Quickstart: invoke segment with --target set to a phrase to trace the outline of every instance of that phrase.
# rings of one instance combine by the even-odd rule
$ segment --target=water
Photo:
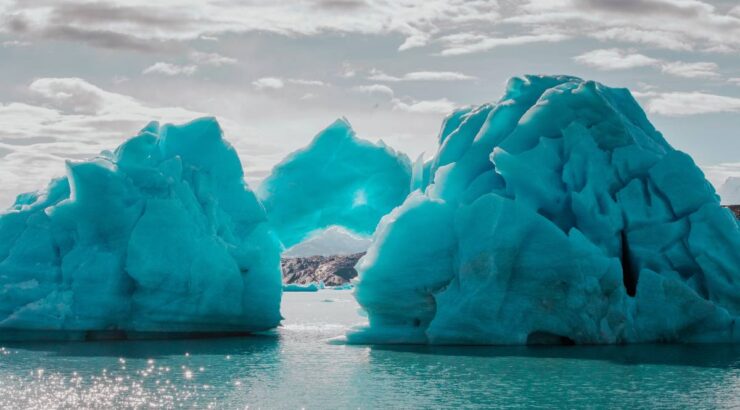
[[[740,408],[740,346],[668,346],[520,348],[498,347],[375,347],[334,345],[325,341],[364,321],[349,292],[328,290],[315,293],[286,293],[283,306],[284,326],[270,336],[201,340],[124,342],[8,344],[0,351],[0,408],[198,407],[229,408],[473,408],[510,407],[535,408]]]

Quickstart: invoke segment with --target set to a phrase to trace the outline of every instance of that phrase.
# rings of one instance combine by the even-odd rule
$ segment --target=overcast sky
[[[524,74],[570,74],[633,90],[651,120],[674,146],[691,154],[715,184],[729,175],[740,175],[740,6],[736,0],[699,1],[695,0],[403,0],[203,1],[131,0],[116,2],[29,0],[0,0],[0,206],[9,205],[16,193],[42,188],[50,177],[64,174],[64,159],[79,160],[114,147],[152,120],[183,122],[202,115],[216,115],[241,156],[249,182],[256,183],[287,153],[306,145],[314,135],[337,118],[346,116],[362,139],[382,140],[414,158],[422,152],[432,155],[441,121],[455,107],[498,100],[508,77]]]

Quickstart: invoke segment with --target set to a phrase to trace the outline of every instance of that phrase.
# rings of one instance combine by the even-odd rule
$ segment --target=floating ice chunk
[[[323,282],[310,282],[312,283],[302,284],[295,283],[289,284],[283,284],[282,289],[285,292],[316,292],[320,290],[325,288]]]
[[[258,187],[258,194],[268,213],[270,221],[285,246],[290,247],[298,243],[315,231],[336,225],[358,234],[371,235],[380,218],[402,202],[409,192],[411,181],[411,163],[406,155],[398,153],[381,143],[375,144],[357,138],[347,120],[338,120],[316,136],[309,146],[291,154],[273,169],[272,174]]]
[[[740,342],[740,231],[736,219],[719,205],[718,196],[689,156],[673,149],[653,127],[629,92],[572,77],[529,76],[510,80],[504,97],[498,102],[456,112],[443,123],[438,153],[431,159],[427,183],[419,160],[414,167],[414,185],[422,188],[380,222],[366,256],[358,262],[359,279],[354,290],[358,301],[369,314],[369,326],[347,335],[350,342],[499,344],[677,342]]]
[[[0,217],[0,337],[57,330],[72,338],[95,337],[95,332],[112,332],[122,337],[134,337],[137,333],[244,332],[264,330],[278,325],[281,284],[279,265],[280,243],[269,227],[263,208],[243,180],[242,167],[234,149],[224,140],[216,119],[203,118],[181,126],[152,123],[112,153],[105,153],[92,160],[68,164],[66,177],[53,180],[45,191],[20,195],[14,206]]]

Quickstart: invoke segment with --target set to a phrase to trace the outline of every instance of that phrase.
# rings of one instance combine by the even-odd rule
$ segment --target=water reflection
[[[606,361],[622,365],[638,365],[642,364],[703,367],[740,369],[740,345],[734,344],[699,345],[676,345],[645,344],[641,345],[607,346],[440,346],[376,345],[371,347],[371,356],[380,358],[391,352],[443,356],[458,356],[488,358],[517,357]]]
[[[22,343],[16,342],[3,344],[8,349],[21,349],[31,351],[41,352],[48,356],[73,357],[107,357],[139,359],[160,358],[171,356],[181,356],[187,353],[191,355],[207,355],[212,356],[262,354],[278,348],[279,339],[277,334],[266,334],[236,337],[169,340],[113,341],[79,342],[40,342]]]
[[[0,408],[116,407],[269,408],[490,408],[494,407],[599,408],[726,408],[740,405],[740,345],[669,345],[538,347],[425,346],[355,346],[330,344],[326,340],[339,335],[365,319],[356,314],[356,304],[349,293],[330,291],[324,293],[288,295],[284,299],[285,326],[268,335],[216,339],[4,344],[0,351]]]

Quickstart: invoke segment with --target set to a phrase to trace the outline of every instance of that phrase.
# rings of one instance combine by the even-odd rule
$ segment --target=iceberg
[[[410,161],[405,154],[395,152],[381,141],[377,144],[357,138],[349,123],[344,119],[339,119],[318,134],[308,146],[287,156],[258,187],[257,192],[267,211],[271,223],[285,247],[289,248],[321,230],[334,226],[340,226],[353,233],[368,236],[372,234],[381,218],[403,202],[410,190],[412,170]]]
[[[265,210],[244,181],[241,163],[234,149],[223,138],[221,128],[214,118],[202,118],[181,126],[152,123],[116,149],[88,161],[67,164],[67,176],[53,180],[44,191],[19,195],[13,206],[0,216],[0,338],[64,337],[74,339],[96,338],[100,333],[122,338],[171,334],[253,332],[275,327],[280,322],[281,277],[279,240],[267,222]]]
[[[325,286],[323,282],[310,282],[312,283],[302,284],[296,283],[284,284],[281,289],[285,292],[316,292],[320,290],[325,289]]]
[[[446,118],[439,136],[439,150],[429,162],[416,161],[411,182],[415,189],[398,208],[382,218],[367,254],[358,262],[355,296],[369,317],[369,325],[347,333],[349,343],[496,344],[609,344],[655,342],[740,342],[740,228],[729,210],[721,207],[717,193],[688,155],[672,148],[650,122],[629,91],[569,76],[526,76],[509,80],[505,94],[498,102],[459,110]]]

